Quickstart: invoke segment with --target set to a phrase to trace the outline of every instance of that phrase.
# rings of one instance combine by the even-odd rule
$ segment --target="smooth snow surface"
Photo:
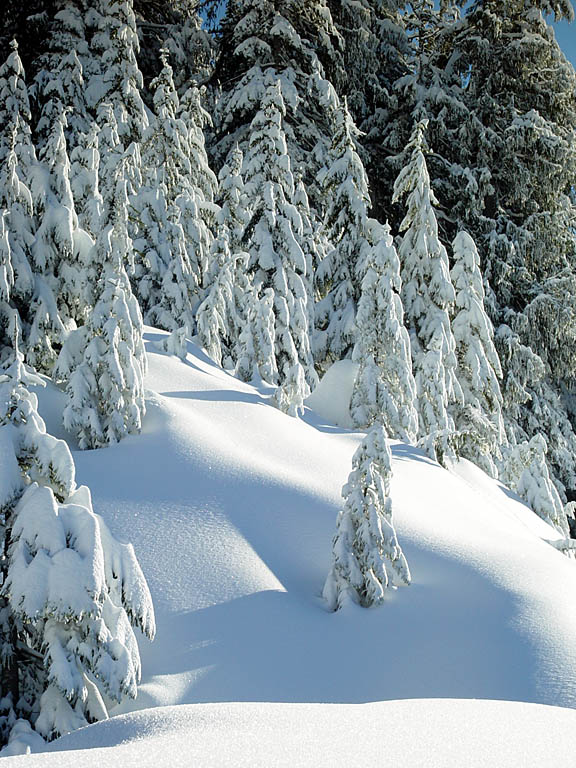
[[[413,700],[362,705],[276,704],[211,704],[161,708],[119,717],[81,730],[54,743],[51,748],[57,753],[6,759],[5,767],[120,768],[260,768],[381,768],[386,765],[408,768],[572,768],[574,762],[572,733],[576,727],[576,713],[571,710],[528,704],[486,701],[430,700]]]
[[[191,343],[187,361],[162,354],[149,343],[147,410],[143,433],[101,450],[76,452],[77,480],[91,488],[95,511],[103,516],[117,537],[132,542],[152,591],[158,628],[155,643],[141,642],[144,681],[138,698],[116,711],[205,702],[293,702],[354,703],[433,698],[507,700],[576,707],[576,564],[544,541],[558,535],[510,493],[465,461],[449,473],[408,445],[393,442],[393,520],[414,580],[411,586],[398,589],[381,608],[368,610],[352,605],[335,614],[326,611],[319,595],[328,571],[341,487],[349,475],[352,455],[362,435],[328,424],[326,417],[307,410],[303,420],[289,417],[268,404],[266,395],[224,373]],[[537,754],[537,734],[574,729],[574,713],[520,706],[505,717],[494,705],[451,704],[449,713],[436,703],[393,703],[371,708],[212,707],[142,714],[123,721],[152,735],[114,760],[127,767],[129,754],[140,755],[162,749],[162,728],[156,729],[156,718],[173,717],[176,754],[181,733],[201,733],[202,764],[226,765],[223,750],[232,745],[234,721],[244,748],[234,765],[284,765],[283,745],[302,724],[302,754],[320,755],[334,733],[334,755],[346,754],[346,734],[339,735],[343,720],[358,724],[358,737],[348,728],[351,745],[372,744],[374,750],[396,743],[396,729],[403,722],[404,750],[418,760],[419,738],[442,724],[446,749],[476,743],[483,749],[480,721],[488,716],[486,741],[492,743],[491,729],[507,727],[526,736],[527,759]],[[416,739],[402,718],[417,705]],[[40,392],[41,408],[54,409],[61,400]],[[272,723],[260,736],[250,723],[253,712],[257,722]],[[253,758],[274,745],[271,761]],[[326,398],[339,397],[337,383],[328,388]],[[98,726],[103,734],[116,727],[115,720]],[[210,763],[210,749],[218,750],[220,762]],[[316,392],[315,408],[322,410],[321,389]],[[160,332],[148,332],[148,342],[159,341]],[[475,765],[467,758],[451,764]],[[493,765],[533,765],[502,761]],[[53,424],[58,415],[42,413]]]

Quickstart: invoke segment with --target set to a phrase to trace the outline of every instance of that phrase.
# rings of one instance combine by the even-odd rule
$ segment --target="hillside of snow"
[[[383,607],[372,609],[349,606],[335,614],[326,611],[320,595],[329,564],[341,489],[361,435],[333,425],[319,414],[334,413],[340,390],[347,388],[346,370],[317,393],[303,419],[290,418],[267,403],[267,393],[228,376],[191,343],[186,361],[160,353],[155,344],[163,334],[151,330],[146,334],[149,356],[147,412],[143,433],[106,449],[74,452],[78,481],[91,487],[94,505],[119,539],[132,541],[154,598],[158,630],[155,642],[141,641],[143,681],[138,698],[115,710],[121,716],[56,741],[50,750],[109,747],[110,764],[158,765],[168,738],[175,755],[190,750],[170,765],[352,765],[346,752],[360,741],[367,757],[356,764],[381,764],[384,754],[376,751],[383,738],[400,765],[403,751],[414,758],[405,765],[455,765],[453,749],[471,749],[474,738],[494,765],[560,765],[567,735],[576,724],[576,713],[570,710],[496,703],[397,701],[403,699],[485,699],[576,708],[576,566],[545,541],[558,535],[508,491],[464,460],[450,473],[410,446],[394,441],[392,494],[395,526],[412,572],[413,585],[397,590]],[[60,423],[63,395],[51,387],[37,393],[48,430],[64,437]],[[96,750],[91,762],[46,755],[8,759],[7,765],[106,765],[108,760]],[[554,745],[555,762],[531,762],[521,757],[522,733],[530,760],[539,754],[536,743]],[[287,759],[299,728],[307,758]],[[438,756],[433,762],[418,762],[421,744],[433,753],[433,742]],[[418,734],[417,745],[405,719],[413,717]],[[245,703],[300,703],[299,707]],[[315,755],[335,755],[327,762],[311,758]],[[381,701],[366,708],[328,704],[353,705]],[[461,759],[460,765],[487,764]],[[127,712],[162,707],[147,713]]]

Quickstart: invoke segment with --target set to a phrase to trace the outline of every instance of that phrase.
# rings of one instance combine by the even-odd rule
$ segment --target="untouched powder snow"
[[[386,605],[369,611],[352,605],[334,615],[326,611],[320,596],[329,565],[341,490],[361,435],[326,422],[328,418],[307,410],[304,419],[290,418],[268,404],[266,394],[227,375],[191,343],[186,361],[160,353],[154,345],[163,334],[148,331],[147,409],[143,433],[103,450],[75,452],[78,481],[91,487],[95,511],[102,515],[118,538],[132,542],[153,594],[158,628],[155,643],[142,642],[143,681],[138,698],[115,710],[119,714],[143,708],[207,702],[311,702],[356,704],[404,699],[485,699],[529,702],[567,707],[576,707],[576,564],[545,542],[557,534],[515,496],[465,461],[448,472],[408,445],[392,442],[393,468],[392,493],[394,523],[412,573],[413,584],[392,593]],[[395,702],[372,708],[203,707],[135,715],[121,722],[152,724],[156,717],[174,718],[176,752],[180,729],[226,735],[230,718],[288,719],[305,727],[310,713],[317,713],[317,731],[339,732],[339,723],[373,718],[378,739],[390,738],[408,703]],[[501,720],[530,735],[527,744],[536,744],[534,722],[574,727],[573,712],[519,706],[510,717],[486,702],[472,717],[494,716],[487,732]],[[449,711],[419,702],[420,729],[427,728],[427,705],[447,727],[469,702],[452,703]],[[49,388],[38,393],[44,417],[56,425],[62,400]],[[280,746],[271,754],[282,761],[282,725],[266,737]],[[150,745],[137,747],[142,753],[162,740],[151,724]],[[405,749],[417,749],[405,728]],[[245,722],[242,739],[256,740]],[[338,387],[333,382],[326,396],[335,398]],[[360,743],[368,738],[368,724],[364,722]],[[316,392],[317,408],[322,411],[321,393]],[[116,720],[97,728],[115,728]]]
[[[53,743],[50,753],[7,759],[6,767],[35,768],[39,766],[66,768],[156,768],[161,765],[176,768],[379,768],[386,765],[410,768],[571,768],[574,764],[572,732],[576,726],[576,712],[569,710],[531,704],[485,701],[413,700],[360,705],[282,704],[210,704],[160,708],[118,717],[84,729]]]

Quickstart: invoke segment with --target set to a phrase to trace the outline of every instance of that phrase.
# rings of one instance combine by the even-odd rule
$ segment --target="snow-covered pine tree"
[[[43,386],[43,381],[25,368],[17,341],[17,326],[12,322],[13,354],[0,371],[0,444],[3,456],[0,489],[0,532],[3,556],[0,566],[0,743],[5,746],[13,729],[23,752],[35,733],[48,740],[108,716],[109,704],[135,694],[140,677],[139,649],[132,627],[138,627],[151,639],[154,634],[154,616],[149,591],[131,546],[117,543],[102,520],[93,512],[88,488],[75,486],[73,459],[66,444],[46,433],[45,425],[37,411],[37,400],[29,386]]]
[[[175,85],[180,94],[186,89],[186,84],[192,81],[203,82],[209,78],[213,67],[213,62],[216,54],[214,36],[205,28],[197,7],[189,5],[186,9],[187,16],[183,23],[171,25],[169,36],[163,41],[163,45],[169,52],[175,71]]]
[[[181,196],[194,194],[189,178],[192,172],[187,127],[183,120],[178,118],[179,101],[166,51],[161,51],[162,70],[151,84],[154,100],[155,118],[144,134],[142,149],[144,175],[143,184],[132,201],[131,215],[135,233],[134,241],[135,261],[132,282],[146,321],[170,331],[185,325],[189,336],[193,327],[192,307],[199,290],[200,275],[199,266],[193,271],[190,261],[178,203]]]
[[[118,133],[123,149],[127,149],[131,142],[140,142],[149,122],[147,113],[142,98],[143,80],[137,61],[139,42],[132,0],[95,0],[87,14],[87,24],[93,31],[91,42],[91,51],[101,62],[101,71],[91,76],[87,83],[86,95],[90,107],[95,110],[104,102],[112,104],[118,129]]]
[[[241,334],[246,324],[247,314],[245,298],[252,289],[247,266],[249,256],[244,249],[243,240],[245,228],[250,219],[250,215],[242,172],[243,154],[236,146],[229,155],[228,160],[219,173],[219,199],[220,211],[218,215],[218,221],[227,228],[230,253],[233,259],[233,299],[234,305],[229,317],[231,346],[230,351],[230,368],[238,359],[238,345]]]
[[[15,147],[17,133],[13,129],[11,144],[3,148],[0,164],[0,207],[2,223],[0,231],[2,235],[2,302],[10,303],[13,311],[17,312],[20,332],[28,318],[27,311],[34,294],[35,279],[31,266],[31,246],[34,240],[32,213],[32,199],[29,190],[18,177],[18,163]],[[3,325],[7,322],[7,315],[3,311]]]
[[[92,300],[93,310],[82,327],[70,334],[59,358],[57,372],[67,383],[68,400],[64,413],[64,426],[76,435],[81,448],[94,448],[118,441],[128,434],[139,431],[145,410],[143,380],[146,369],[146,360],[142,338],[143,328],[141,311],[131,289],[124,265],[131,243],[127,230],[127,185],[124,166],[121,162],[115,172],[116,193],[112,216],[104,220],[87,276],[87,280],[93,291]]]
[[[318,219],[315,211],[311,209],[309,199],[301,176],[297,181],[295,190],[294,203],[302,220],[303,226],[303,236],[305,244],[304,252],[307,258],[307,281],[309,285],[307,289],[311,297],[315,297],[314,275],[325,257],[328,249],[328,242],[321,223]],[[314,307],[312,302],[311,310],[313,319]]]
[[[305,371],[313,367],[309,341],[306,277],[306,259],[300,241],[302,237],[302,222],[292,201],[294,197],[294,182],[282,124],[285,109],[280,84],[276,82],[268,85],[259,111],[252,122],[249,149],[245,159],[245,173],[246,191],[251,203],[251,219],[247,226],[244,240],[246,249],[250,253],[254,284],[259,296],[266,290],[273,290],[275,327],[274,340],[274,366],[278,372],[278,384],[281,388],[278,403],[284,410],[292,410],[289,402],[291,398],[299,402],[310,392],[305,382]],[[290,398],[281,390],[284,386],[290,390]]]
[[[90,117],[85,97],[85,86],[81,64],[75,50],[54,51],[42,59],[41,68],[35,79],[36,100],[41,106],[41,113],[35,128],[35,132],[41,147],[49,140],[55,122],[60,119],[63,110],[66,109],[65,135],[68,148],[72,148],[78,145],[81,134],[87,133],[90,129]]]
[[[39,167],[31,136],[30,121],[30,107],[22,63],[19,56],[17,43],[12,41],[12,51],[4,65],[0,69],[0,160],[2,179],[1,202],[10,215],[7,224],[14,268],[16,273],[13,296],[20,314],[24,337],[23,350],[27,360],[42,370],[50,370],[56,355],[53,344],[60,341],[64,330],[51,287],[44,278],[41,265],[35,264],[37,254],[32,253],[37,227],[33,207],[33,192],[41,195],[43,175],[43,169]]]
[[[124,176],[127,182],[127,193],[131,199],[139,192],[142,185],[142,174],[140,144],[132,143],[124,151],[118,132],[118,128],[114,112],[113,105],[109,102],[103,102],[98,106],[96,123],[99,128],[98,137],[98,153],[99,164],[98,168],[99,188],[102,198],[102,204],[103,216],[106,220],[114,214],[114,204],[116,192],[116,179],[119,166],[122,166]],[[132,249],[126,260],[132,273],[133,253]],[[134,227],[129,219],[128,225],[132,231]]]
[[[505,381],[521,375],[522,362],[508,353],[515,347],[523,358],[525,348],[545,365],[536,392],[528,378],[523,402],[512,399],[515,416],[505,407],[504,417],[509,432],[524,433],[524,440],[540,432],[542,418],[549,424],[557,420],[559,398],[574,390],[576,327],[571,305],[559,298],[574,291],[573,187],[576,176],[576,148],[572,139],[576,123],[576,75],[560,49],[545,16],[550,13],[570,19],[574,15],[571,3],[540,0],[531,3],[484,0],[471,5],[458,24],[445,26],[433,62],[458,96],[459,109],[442,108],[433,124],[431,136],[442,154],[442,176],[452,176],[450,183],[438,186],[449,214],[443,218],[443,228],[451,240],[459,229],[465,229],[473,236],[482,255],[489,310],[499,338],[505,341],[517,336],[518,343],[500,351]],[[574,489],[574,465],[564,460],[574,444],[565,401],[561,442],[548,440],[556,481]],[[437,129],[450,122],[450,127],[441,138]],[[564,457],[554,455],[559,445]]]
[[[528,346],[522,344],[519,336],[507,324],[501,324],[496,331],[495,340],[504,373],[502,382],[503,414],[507,437],[512,444],[525,442],[541,433],[547,435],[548,449],[547,457],[556,488],[565,501],[566,489],[576,488],[575,461],[576,445],[574,431],[569,419],[565,403],[553,389],[550,382],[546,377],[546,368],[541,358]]]
[[[187,127],[191,170],[190,175],[193,186],[197,190],[201,200],[206,204],[206,210],[214,214],[218,210],[210,205],[216,196],[218,189],[218,179],[210,167],[206,147],[204,130],[212,125],[212,118],[203,105],[206,95],[206,89],[198,87],[195,83],[191,83],[181,99],[179,115]]]
[[[485,295],[480,268],[480,261],[476,245],[468,233],[460,231],[453,243],[453,265],[450,275],[456,294],[452,324],[458,365],[457,374],[464,395],[464,404],[455,408],[452,413],[458,435],[459,453],[472,461],[493,476],[497,475],[497,463],[500,456],[500,448],[506,440],[502,411],[503,403],[499,380],[502,376],[500,361],[494,343],[494,330],[484,306]]]
[[[351,416],[356,426],[362,428],[370,427],[373,423],[381,423],[391,437],[411,443],[416,442],[418,431],[418,417],[416,403],[416,387],[413,375],[409,336],[403,322],[403,309],[400,294],[401,289],[400,264],[388,224],[384,227],[374,222],[372,238],[376,241],[367,258],[355,326],[355,342],[352,359],[360,365],[354,387],[350,407]]]
[[[245,228],[249,220],[250,216],[248,209],[248,204],[242,172],[243,161],[244,157],[239,147],[235,146],[229,154],[227,163],[222,167],[218,177],[219,187],[218,200],[220,207],[219,220],[226,225],[229,232],[229,241],[231,252],[236,253],[242,251],[242,240]]]
[[[23,68],[19,57],[17,44],[13,41],[12,51],[7,60],[0,68],[0,208],[8,214],[4,222],[8,235],[14,277],[13,294],[20,307],[23,321],[34,290],[34,278],[31,267],[32,263],[31,248],[34,238],[35,223],[33,217],[32,197],[30,191],[31,171],[37,161],[32,141],[29,122],[31,115]]]
[[[233,0],[227,3],[226,12],[220,27],[220,54],[212,81],[223,92],[217,104],[215,118],[215,142],[212,150],[216,167],[220,168],[236,143],[246,154],[251,123],[258,111],[268,83],[279,79],[286,110],[284,124],[288,149],[294,171],[302,173],[313,207],[321,208],[321,201],[315,190],[316,174],[322,163],[324,150],[329,144],[329,124],[332,110],[322,63],[338,59],[339,35],[335,29],[325,0]]]
[[[70,166],[65,135],[67,121],[65,105],[58,99],[47,108],[50,120],[43,111],[46,121],[46,138],[39,154],[39,164],[34,174],[32,189],[38,223],[35,240],[32,251],[36,269],[44,278],[48,287],[54,295],[62,323],[68,328],[73,327],[85,315],[85,305],[82,266],[77,259],[74,237],[78,224],[70,182]],[[57,350],[63,341],[61,328],[55,327],[48,343]],[[47,342],[40,340],[40,348]],[[30,343],[31,351],[35,344]]]
[[[15,276],[12,254],[6,223],[8,212],[0,206],[0,330],[1,338],[5,337],[10,326],[14,326],[20,333],[21,323],[19,315],[13,304],[12,297],[14,288]],[[0,364],[6,350],[0,346]]]
[[[323,595],[330,610],[335,611],[342,607],[350,600],[365,607],[381,604],[385,599],[386,590],[401,584],[409,584],[411,580],[408,564],[399,543],[392,521],[392,504],[390,495],[391,455],[383,426],[375,424],[363,439],[353,457],[352,470],[342,490],[344,505],[337,518],[337,530],[333,541],[332,566],[324,586]]]
[[[213,277],[209,277],[206,295],[198,309],[196,317],[197,335],[200,344],[217,364],[222,365],[225,359],[230,361],[230,350],[234,348],[234,329],[238,322],[235,310],[235,260],[229,245],[229,231],[224,225],[220,225],[213,243],[210,262]]]
[[[388,155],[384,164],[383,172],[398,171],[406,162],[406,140],[418,120],[428,119],[427,138],[434,151],[428,154],[427,161],[433,188],[442,205],[438,223],[442,242],[452,242],[458,231],[469,229],[467,222],[480,211],[479,188],[485,182],[478,167],[481,163],[480,158],[469,157],[472,166],[458,164],[454,159],[454,145],[467,142],[466,127],[471,116],[464,99],[467,73],[455,71],[448,42],[451,30],[455,28],[459,12],[454,1],[435,3],[431,0],[413,0],[403,17],[406,37],[410,44],[407,72],[394,84],[396,104],[385,125],[383,139]]]
[[[546,460],[547,444],[545,437],[541,434],[536,434],[529,440],[510,447],[505,453],[501,474],[503,482],[520,495],[533,510],[538,515],[566,537],[570,535],[566,512],[559,495],[550,477]]]
[[[316,214],[310,207],[309,200],[303,181],[300,177],[296,183],[294,199],[294,204],[302,222],[302,235],[301,239],[303,251],[306,259],[306,272],[304,283],[307,296],[308,318],[308,329],[315,329],[315,305],[318,298],[315,285],[315,275],[328,250],[328,242],[321,223]],[[315,368],[309,367],[305,372],[307,383],[312,391],[317,385],[319,380]],[[297,346],[302,340],[295,339]]]
[[[42,44],[42,53],[34,59],[35,82],[41,91],[46,82],[54,77],[55,70],[60,66],[63,59],[71,55],[75,56],[79,60],[83,81],[88,82],[94,74],[100,74],[101,64],[94,52],[90,50],[90,41],[94,31],[88,25],[91,4],[89,0],[60,0],[57,4],[48,3],[42,14],[47,25],[46,34]],[[75,117],[80,121],[90,118],[90,114],[79,113]],[[67,102],[70,107],[77,103],[75,98]],[[85,103],[84,96],[78,94],[81,103]],[[55,89],[60,88],[55,82]]]
[[[318,292],[322,297],[315,309],[317,331],[314,338],[314,356],[317,367],[324,370],[336,361],[350,356],[354,342],[353,330],[364,265],[370,251],[368,213],[370,202],[367,177],[361,160],[356,150],[355,139],[357,132],[344,100],[335,113],[332,145],[320,176],[321,189],[325,198],[325,211],[324,226],[326,236],[331,245],[317,269],[315,278]]]
[[[29,186],[29,178],[31,170],[36,165],[36,155],[33,143],[30,125],[31,117],[30,104],[23,65],[18,52],[18,43],[14,40],[10,43],[11,52],[0,68],[0,151],[2,159],[7,148],[14,146],[20,171],[19,176],[20,180]]]
[[[397,0],[327,0],[335,25],[343,41],[343,66],[340,70],[340,78],[327,69],[327,74],[341,98],[346,96],[352,117],[362,132],[358,138],[362,149],[361,154],[369,180],[373,207],[372,214],[380,221],[392,220],[396,212],[391,204],[391,192],[398,169],[395,159],[407,142],[406,121],[410,108],[404,89],[395,87],[408,73],[410,49],[404,18],[404,3]]]
[[[86,233],[94,240],[99,233],[103,212],[103,200],[100,192],[99,177],[100,158],[99,147],[99,126],[93,121],[87,132],[79,135],[77,144],[70,154],[70,184],[78,221],[78,229]]]
[[[275,332],[274,291],[270,288],[264,290],[259,298],[256,290],[252,287],[245,295],[246,309],[246,323],[240,335],[237,350],[237,358],[236,375],[243,381],[256,381],[261,380],[269,384],[275,384],[278,380],[278,373],[275,355]],[[301,401],[297,392],[296,405]]]
[[[501,307],[524,307],[533,279],[540,282],[563,269],[573,256],[574,244],[571,232],[572,210],[568,197],[572,181],[576,176],[576,150],[572,138],[576,123],[576,74],[557,44],[554,34],[543,15],[552,11],[559,18],[573,18],[573,7],[564,0],[555,4],[542,0],[527,4],[517,0],[507,3],[494,0],[483,0],[474,4],[459,24],[448,30],[445,45],[450,51],[450,65],[455,77],[468,72],[463,98],[470,112],[469,117],[462,121],[461,141],[452,142],[450,160],[464,167],[480,167],[485,181],[478,190],[481,206],[474,209],[476,217],[467,228],[486,255],[486,275]]]
[[[178,198],[177,203],[181,211],[181,221],[187,240],[188,255],[194,274],[198,276],[198,289],[194,298],[194,310],[196,309],[205,291],[209,286],[208,277],[210,254],[213,238],[212,229],[215,225],[218,213],[218,207],[214,202],[218,187],[218,181],[209,164],[205,144],[204,129],[211,124],[211,117],[204,108],[202,102],[206,91],[193,84],[186,90],[180,105],[179,116],[187,129],[187,143],[190,166],[190,173],[187,180],[189,185],[183,194]]]
[[[394,203],[406,197],[406,212],[401,228],[405,233],[399,248],[402,282],[402,296],[406,322],[410,335],[413,366],[417,389],[420,441],[431,457],[440,461],[455,454],[454,425],[451,410],[463,400],[461,388],[458,381],[454,339],[450,322],[450,311],[456,297],[450,278],[448,255],[438,236],[438,229],[434,206],[436,199],[431,187],[424,153],[427,149],[425,139],[427,120],[422,120],[415,125],[408,147],[410,159],[397,178],[394,189]]]
[[[237,146],[230,154],[228,161],[219,172],[219,212],[217,216],[218,226],[217,233],[212,245],[208,272],[205,278],[206,290],[205,297],[197,312],[197,333],[201,344],[212,358],[227,369],[235,368],[240,355],[245,357],[246,369],[241,365],[242,377],[253,378],[253,365],[247,361],[253,357],[246,352],[239,353],[240,338],[246,326],[249,309],[252,303],[251,294],[253,290],[247,269],[248,255],[243,249],[243,237],[245,228],[250,218],[242,173],[243,155]]]

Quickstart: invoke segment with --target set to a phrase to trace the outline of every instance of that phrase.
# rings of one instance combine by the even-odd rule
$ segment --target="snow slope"
[[[359,435],[334,426],[308,410],[303,420],[292,419],[267,404],[266,394],[227,375],[192,344],[185,363],[153,349],[161,333],[147,333],[149,353],[148,408],[143,434],[103,450],[75,452],[78,481],[90,485],[95,507],[118,537],[132,541],[155,600],[158,631],[155,643],[141,642],[144,678],[138,699],[117,711],[203,702],[293,702],[356,703],[403,699],[494,699],[576,707],[576,564],[544,542],[556,534],[515,497],[466,461],[448,473],[411,446],[393,443],[394,473],[392,487],[395,526],[412,572],[413,584],[394,593],[383,608],[367,610],[352,606],[334,615],[325,611],[319,596],[328,567],[341,486],[346,480]],[[160,711],[151,718],[174,717],[175,739],[196,721],[222,722],[223,736],[231,719],[249,720],[252,711],[265,721],[267,708],[239,706]],[[292,722],[315,722],[338,731],[340,722],[362,720],[362,708],[283,708],[268,709]],[[531,721],[563,723],[575,713],[534,708],[515,710],[527,730]],[[55,390],[38,393],[49,428],[62,433],[58,423],[62,400]],[[394,703],[366,710],[383,722],[400,717],[406,704]],[[496,705],[485,705],[477,711],[490,713],[495,728],[502,716]],[[468,703],[449,707],[448,728],[455,715]],[[324,398],[338,395],[338,382],[324,389]],[[111,723],[98,725],[104,743]],[[420,702],[420,716],[427,723],[426,704]]]

